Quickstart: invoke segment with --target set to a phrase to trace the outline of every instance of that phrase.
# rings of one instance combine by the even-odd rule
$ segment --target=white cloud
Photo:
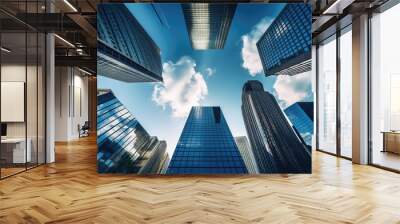
[[[155,84],[153,91],[152,100],[165,109],[168,105],[171,109],[174,117],[186,117],[192,106],[198,106],[203,99],[207,96],[208,90],[207,85],[202,74],[195,71],[196,64],[194,60],[188,56],[184,56],[175,63],[169,61],[163,64],[163,76],[164,82],[161,84]]]
[[[299,74],[293,76],[281,75],[277,76],[276,81],[273,87],[275,91],[275,96],[276,96],[281,107],[285,108],[296,102],[302,101],[311,96],[312,92],[311,81],[311,72],[307,72]]]
[[[209,77],[215,74],[216,73],[216,69],[208,68],[207,67],[205,71],[208,77]]]
[[[260,60],[256,44],[259,39],[269,26],[271,23],[271,19],[266,17],[267,18],[264,18],[257,24],[252,28],[251,32],[247,34],[242,36],[243,47],[242,48],[241,53],[243,62],[242,67],[248,70],[251,76],[254,76],[258,74],[262,74],[263,70],[261,60]]]

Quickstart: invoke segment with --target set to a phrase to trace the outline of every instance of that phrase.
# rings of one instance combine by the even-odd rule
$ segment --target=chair
[[[78,123],[78,126],[79,138],[84,137],[90,136],[89,135],[90,125],[89,121],[85,121],[85,122],[81,127]]]

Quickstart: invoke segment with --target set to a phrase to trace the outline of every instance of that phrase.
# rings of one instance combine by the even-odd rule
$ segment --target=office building
[[[147,132],[137,120],[114,95],[111,90],[101,90],[98,95],[97,118],[97,139],[98,151],[97,156],[99,173],[131,173],[144,174],[157,173],[161,171],[165,161],[166,147],[166,141],[158,141],[157,137],[150,136]]]
[[[305,146],[300,140],[284,115],[273,95],[265,91],[261,82],[252,80],[245,83],[243,87],[242,98],[242,113],[244,120],[246,129],[249,139],[260,173],[311,173],[311,157]]]
[[[301,136],[301,137],[308,146],[312,146],[313,124],[313,102],[297,102],[286,108],[284,111],[286,115],[290,121],[294,126]]]
[[[168,154],[166,151],[166,145],[167,147],[166,141],[157,141],[155,142],[159,145],[156,147],[156,150],[152,150],[143,157],[140,160],[144,163],[143,167],[138,174],[163,174],[163,171],[164,167],[168,165],[168,158],[169,160]]]
[[[245,164],[239,151],[220,107],[211,107],[197,106],[192,108],[176,147],[166,174],[243,174],[248,173]]]
[[[259,173],[256,161],[253,154],[251,147],[248,141],[246,136],[238,136],[240,137],[235,137],[235,141],[241,155],[243,159],[249,174],[257,174]]]
[[[307,4],[287,4],[282,10],[258,41],[257,46],[258,51],[263,67],[264,72],[266,76],[275,75],[293,75],[309,71],[311,70],[311,6]]]
[[[202,3],[183,3],[182,8],[189,38],[193,49],[199,50],[214,49],[223,49],[225,44],[236,8],[236,4],[224,4]]]
[[[97,52],[98,74],[100,75],[127,82],[153,82],[162,81],[162,67],[161,63],[160,50],[156,44],[124,4],[100,4],[98,7],[98,17],[97,15],[98,35]]]
[[[170,157],[168,153],[166,153],[164,158],[163,165],[161,169],[160,174],[166,174],[166,172],[167,172],[170,161]]]

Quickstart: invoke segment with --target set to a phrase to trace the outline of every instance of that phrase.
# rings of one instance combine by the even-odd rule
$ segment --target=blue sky
[[[265,77],[262,73],[262,69],[255,46],[257,40],[283,8],[284,4],[238,4],[224,49],[218,50],[197,51],[192,49],[180,5],[169,3],[148,4],[144,3],[126,4],[132,13],[161,49],[164,83],[126,83],[103,77],[98,77],[98,88],[110,88],[120,100],[137,118],[146,130],[151,134],[167,141],[167,149],[171,156],[181,133],[191,105],[220,106],[234,136],[242,136],[246,134],[241,111],[241,90],[244,83],[248,80],[258,80],[262,82],[266,90],[274,94],[283,108],[297,101],[312,101],[312,95],[309,74],[304,74],[297,77]]]

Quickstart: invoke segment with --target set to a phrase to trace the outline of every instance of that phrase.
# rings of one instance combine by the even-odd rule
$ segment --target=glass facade
[[[317,49],[317,86],[318,90],[317,99],[318,102],[317,107],[317,149],[326,152],[346,158],[351,159],[352,155],[352,103],[353,95],[352,91],[353,77],[352,63],[353,59],[352,46],[353,41],[352,34],[352,25],[348,24],[334,34],[319,43]]]
[[[97,138],[98,152],[97,156],[99,173],[136,173],[140,174],[153,173],[159,173],[164,165],[166,153],[166,141],[160,141],[155,137],[150,136],[137,120],[114,95],[111,90],[101,90],[98,95],[97,116]]]
[[[246,167],[222,112],[220,107],[203,107],[200,106],[192,108],[176,147],[166,174],[243,174],[248,173]]]
[[[278,74],[285,74],[292,75],[302,73],[311,70],[311,7],[307,4],[287,4],[265,32],[257,43],[258,52],[263,66],[264,72],[266,76]]]
[[[97,6],[98,12],[97,16],[98,32],[98,74],[127,82],[137,82],[162,81],[162,69],[160,51],[156,44],[124,4],[100,4]]]
[[[288,118],[300,134],[301,137],[308,146],[312,146],[313,126],[313,102],[299,102],[290,106],[284,110],[285,113]]]
[[[44,5],[44,1],[0,1],[0,45],[0,91],[1,101],[0,109],[1,133],[0,156],[0,179],[29,169],[45,163],[46,158],[45,147],[45,92],[46,73],[45,69],[46,51],[46,40],[45,33],[25,24],[12,15],[4,12],[14,12],[21,17],[27,15],[26,13],[36,14],[45,12],[46,8],[40,7]]]
[[[339,52],[340,58],[340,151],[341,155],[350,158],[352,157],[352,37],[351,26],[349,26],[344,30],[342,30],[340,38],[340,48]]]
[[[223,4],[201,3],[184,3],[182,6],[185,21],[189,36],[193,49],[199,50],[212,49],[223,49],[227,38],[232,20],[236,9],[236,4]]]
[[[264,90],[263,86],[260,81],[247,81],[243,87],[242,98],[242,113],[247,133],[260,173],[311,173],[311,156],[306,146],[301,142],[293,128],[289,123],[274,96],[268,92]]]
[[[166,165],[168,165],[169,159],[168,153],[166,151],[166,141],[158,141],[154,136],[153,139],[157,141],[158,146],[157,144],[156,150],[153,150],[152,153],[147,153],[139,160],[144,163],[143,164],[142,163],[143,167],[140,171],[139,174],[164,174],[163,170]]]
[[[349,159],[356,163],[369,164],[397,172],[400,171],[400,102],[397,97],[400,93],[400,68],[397,55],[400,50],[398,30],[394,28],[400,19],[400,5],[394,1],[388,1],[370,10],[365,10],[361,16],[350,18],[345,16],[333,26],[337,29],[327,29],[317,34],[315,40],[320,41],[317,45],[317,84],[318,88],[317,95],[317,149]],[[328,34],[334,34],[328,38]]]
[[[247,169],[250,174],[257,174],[259,173],[256,161],[253,154],[250,144],[246,136],[238,136],[240,137],[235,137],[235,141],[237,146],[244,161]]]
[[[318,140],[317,148],[321,150],[336,154],[337,148],[337,84],[337,80],[336,51],[337,53],[336,44],[336,36],[333,36],[319,45],[317,50],[318,58],[318,104]]]
[[[370,99],[370,139],[371,143],[370,156],[370,162],[375,165],[398,171],[400,171],[400,71],[400,67],[399,58],[400,46],[399,42],[400,38],[400,33],[398,29],[398,24],[400,20],[400,3],[382,12],[374,14],[371,19],[371,69],[370,86],[371,90]]]

